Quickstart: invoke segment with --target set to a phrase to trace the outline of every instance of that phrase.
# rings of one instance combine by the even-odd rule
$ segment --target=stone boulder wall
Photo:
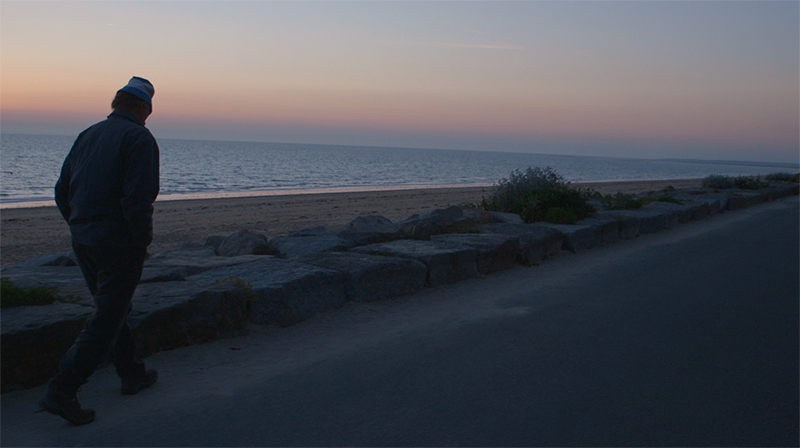
[[[415,293],[423,289],[428,269],[424,263],[415,260],[396,257],[387,257],[371,255],[354,252],[328,252],[302,257],[297,261],[339,272],[345,276],[344,288],[347,301],[364,302],[391,299]]]
[[[449,243],[456,245],[462,245],[474,249],[476,253],[476,266],[478,272],[485,275],[494,272],[512,268],[516,263],[516,258],[520,248],[520,238],[517,236],[484,233],[486,234],[452,234],[431,236],[431,241]]]
[[[520,247],[517,257],[517,262],[526,266],[536,265],[541,261],[547,258],[557,255],[561,250],[563,242],[563,235],[558,231],[548,227],[535,224],[513,223],[491,223],[480,226],[481,233],[501,234],[518,237],[520,241]]]
[[[341,307],[345,303],[344,275],[339,272],[294,261],[269,256],[257,261],[211,270],[192,277],[188,277],[186,281],[213,281],[228,282],[243,288],[247,300],[249,321],[259,324],[275,324],[281,326],[289,326],[309,318],[317,313]]]
[[[128,319],[137,341],[137,347],[142,357],[156,352],[213,340],[223,335],[235,334],[247,326],[247,299],[244,289],[231,283],[208,280],[196,282],[188,281],[144,284],[138,287],[133,300],[135,305]]]
[[[58,371],[59,361],[71,346],[75,339],[83,328],[86,320],[93,314],[93,308],[74,304],[57,303],[45,306],[31,306],[3,309],[1,316],[2,322],[2,338],[0,338],[0,384],[3,393],[20,388],[32,388],[45,383]]]
[[[217,250],[217,254],[222,256],[257,255],[266,255],[271,253],[266,236],[244,229],[224,239],[219,246]]]
[[[668,193],[684,202],[683,206],[666,202],[631,211],[604,211],[575,225],[521,224],[515,215],[490,213],[453,206],[414,217],[396,226],[404,236],[421,239],[387,241],[353,248],[348,252],[330,252],[344,248],[324,242],[331,237],[346,241],[348,245],[377,238],[395,238],[388,222],[376,216],[354,221],[345,238],[321,228],[308,229],[286,236],[291,243],[270,245],[264,236],[244,231],[203,246],[188,246],[148,259],[134,301],[130,321],[143,355],[209,340],[245,330],[248,320],[260,324],[290,325],[309,318],[316,313],[340,307],[346,300],[365,301],[385,299],[415,293],[425,284],[435,286],[470,278],[479,274],[510,267],[509,257],[516,249],[518,262],[530,265],[563,249],[577,251],[662,230],[676,224],[798,193],[798,185],[779,184],[763,191],[726,190],[722,192],[705,190],[675,191]],[[93,311],[92,301],[78,267],[71,265],[69,253],[34,259],[1,273],[22,287],[56,287],[61,295],[73,294],[80,302],[4,309],[2,313],[1,364],[2,391],[44,384],[57,370],[59,361]],[[280,259],[267,255],[253,255],[292,246],[283,253],[297,255],[297,260]],[[236,256],[215,256],[226,241]]]
[[[391,242],[355,247],[349,251],[358,253],[406,258],[422,262],[427,266],[426,285],[431,286],[453,283],[477,276],[477,252],[472,248],[462,245],[435,241],[413,240],[399,240]]]

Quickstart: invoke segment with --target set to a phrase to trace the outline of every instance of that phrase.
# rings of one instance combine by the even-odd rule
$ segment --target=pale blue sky
[[[112,94],[133,75],[147,77],[155,84],[154,113],[148,125],[157,137],[423,147],[658,158],[676,157],[797,162],[800,113],[800,3],[723,1],[523,2],[5,2],[0,3],[0,128],[4,132],[72,134],[105,116]]]

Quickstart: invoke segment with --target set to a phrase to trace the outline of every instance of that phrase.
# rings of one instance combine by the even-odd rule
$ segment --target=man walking
[[[118,91],[111,105],[113,110],[107,119],[90,127],[79,135],[65,161],[55,189],[56,204],[71,230],[73,250],[95,302],[96,311],[60,363],[59,373],[49,382],[47,394],[40,404],[43,409],[80,426],[95,420],[95,411],[82,408],[77,399],[77,392],[105,357],[109,354],[121,379],[123,394],[134,394],[154,384],[158,378],[156,370],[146,370],[144,364],[137,356],[134,336],[127,322],[132,297],[141,276],[147,247],[152,242],[152,224],[153,204],[159,192],[159,150],[155,139],[144,125],[152,110],[153,86],[148,80],[134,76],[128,84]]]

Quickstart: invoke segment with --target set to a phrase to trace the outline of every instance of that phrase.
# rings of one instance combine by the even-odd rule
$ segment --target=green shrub
[[[513,213],[520,215],[524,221],[528,223],[547,220],[549,210],[555,208],[564,210],[551,212],[551,219],[562,221],[568,219],[574,222],[589,216],[595,212],[594,208],[587,204],[587,200],[591,197],[591,190],[585,189],[574,189],[559,175],[549,167],[544,169],[536,168],[529,168],[524,172],[516,170],[506,179],[502,179],[496,184],[492,195],[488,198],[484,197],[480,206],[485,210]]]
[[[702,184],[702,188],[727,189],[734,188],[734,181],[731,177],[723,175],[710,175],[703,179]]]
[[[800,176],[800,174],[793,174],[786,172],[780,172],[776,173],[771,173],[764,176],[764,179],[768,181],[781,182],[793,183],[797,183]]]
[[[633,210],[641,208],[644,204],[644,200],[635,198],[633,195],[619,192],[614,195],[606,195],[601,198],[601,205],[608,210]]]
[[[559,207],[550,207],[545,213],[544,217],[544,221],[555,224],[575,224],[577,221],[575,213],[569,210]]]
[[[640,199],[644,206],[653,202],[661,202],[674,203],[679,205],[683,205],[683,202],[671,196],[667,195],[660,195],[662,196],[654,197],[650,196]]]
[[[761,180],[760,176],[753,177],[751,176],[739,176],[734,179],[734,184],[737,188],[741,189],[752,190],[756,190],[762,188],[769,187],[769,184]]]
[[[0,308],[6,308],[24,306],[37,306],[48,305],[60,300],[60,297],[56,294],[57,288],[53,287],[20,288],[20,287],[7,278],[0,278]]]

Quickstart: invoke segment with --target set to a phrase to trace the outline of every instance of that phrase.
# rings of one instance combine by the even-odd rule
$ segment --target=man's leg
[[[81,410],[75,396],[78,389],[96,369],[100,361],[109,354],[113,346],[120,343],[118,336],[123,326],[127,327],[126,321],[131,305],[131,299],[141,276],[146,248],[116,248],[96,247],[73,244],[73,248],[87,282],[88,287],[93,293],[97,309],[94,315],[89,319],[73,345],[61,360],[60,371],[51,382],[48,389],[48,395],[42,404],[45,409],[77,424],[89,423],[94,417],[93,410],[90,420],[86,410]],[[121,342],[124,356],[131,354],[132,333],[128,333]],[[136,363],[125,360],[123,369]],[[135,343],[133,343],[132,357],[135,356]],[[59,403],[64,404],[59,409]]]

